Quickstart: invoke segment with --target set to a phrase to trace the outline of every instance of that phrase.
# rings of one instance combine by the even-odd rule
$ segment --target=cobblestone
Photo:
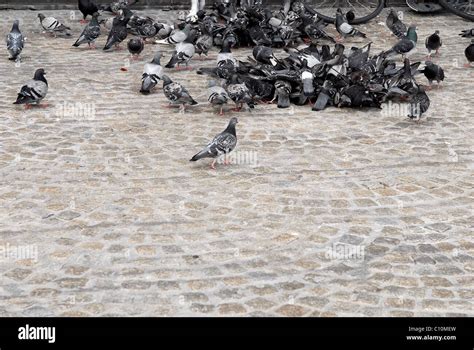
[[[0,247],[6,249],[29,248],[27,256],[0,255],[1,296],[0,315],[17,316],[256,316],[473,316],[474,257],[473,222],[473,158],[472,91],[473,70],[462,69],[467,41],[456,35],[470,24],[451,15],[421,16],[405,13],[405,23],[417,22],[419,43],[414,59],[424,59],[424,38],[439,28],[444,42],[439,61],[447,76],[442,88],[428,92],[432,102],[425,121],[419,124],[376,110],[329,109],[316,113],[303,106],[280,111],[275,105],[258,105],[253,113],[239,112],[237,151],[257,152],[257,164],[234,164],[211,172],[206,162],[188,163],[190,156],[228,122],[215,114],[205,102],[204,80],[193,72],[170,72],[175,81],[183,82],[200,104],[184,116],[161,108],[166,103],[160,88],[147,97],[138,93],[143,66],[159,47],[169,59],[171,48],[147,44],[141,61],[129,63],[127,51],[105,52],[70,47],[82,28],[66,11],[46,11],[71,26],[74,38],[49,38],[42,35],[35,11],[2,11],[0,26],[5,35],[17,17],[27,38],[21,66],[7,60],[7,50],[0,51],[0,75],[5,83],[0,95],[0,162]],[[48,108],[24,110],[12,104],[21,85],[40,67],[46,70],[50,88],[47,98]],[[385,20],[386,13],[360,28],[373,40],[374,53],[391,46],[396,41],[379,22]],[[59,107],[74,103],[93,104],[94,115],[59,115]],[[151,10],[152,15],[165,21],[175,13]],[[234,55],[243,60],[251,51],[241,48]],[[352,256],[340,255],[342,248],[358,249]],[[214,61],[195,61],[195,67],[211,65]],[[104,33],[98,41],[99,48],[105,41]],[[128,64],[127,73],[119,70]]]

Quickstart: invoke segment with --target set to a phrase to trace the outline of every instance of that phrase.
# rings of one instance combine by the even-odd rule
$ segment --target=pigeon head
[[[163,75],[162,78],[163,82],[163,86],[167,85],[172,83],[172,81],[167,75]]]
[[[163,56],[163,54],[159,51],[157,52],[156,52],[152,61],[151,62],[159,65],[161,64],[160,61]]]
[[[355,18],[355,15],[353,11],[351,10],[349,10],[346,14],[346,20],[347,18],[348,22],[352,22]]]
[[[12,28],[12,30],[19,30],[19,20],[14,20]]]
[[[38,18],[41,20],[39,21],[43,21],[45,17],[43,14],[39,13],[38,16]]]
[[[342,15],[343,14],[341,9],[339,8],[337,8],[336,13]]]
[[[40,80],[46,83],[47,85],[47,82],[44,76],[47,73],[44,71],[45,70],[41,68],[36,70],[34,76],[34,80]]]
[[[232,117],[229,122],[228,127],[227,125],[227,130],[232,130],[234,131],[233,134],[235,134],[235,128],[236,124],[238,124],[238,120],[237,117]]]

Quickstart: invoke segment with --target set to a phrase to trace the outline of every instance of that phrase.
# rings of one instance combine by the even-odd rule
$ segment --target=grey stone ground
[[[424,57],[424,38],[439,27],[444,41],[440,62],[448,76],[442,89],[429,92],[432,102],[426,121],[418,125],[393,112],[384,114],[377,110],[330,109],[318,114],[306,107],[278,110],[275,105],[258,105],[254,113],[238,113],[238,163],[212,172],[205,161],[191,164],[187,159],[226,125],[228,118],[215,115],[205,102],[204,80],[193,72],[172,72],[171,76],[186,85],[201,105],[184,115],[161,108],[165,101],[161,89],[146,97],[138,94],[143,62],[132,63],[127,73],[119,70],[127,60],[127,51],[107,53],[70,47],[81,30],[79,24],[68,19],[69,11],[48,12],[72,25],[75,38],[48,38],[40,33],[35,11],[2,11],[0,28],[6,35],[14,18],[20,18],[28,39],[20,67],[6,60],[6,49],[0,52],[0,75],[2,79],[0,125],[0,260],[0,316],[117,316],[254,315],[337,316],[427,316],[474,315],[473,177],[472,70],[462,68],[467,41],[456,34],[473,25],[450,15],[419,17],[407,12],[405,22],[418,22],[420,43],[415,59]],[[19,87],[40,67],[45,68],[50,85],[46,109],[25,110],[12,105]],[[386,11],[381,17],[361,27],[375,43],[375,52],[396,42],[379,22],[385,20]],[[60,106],[77,103],[94,110],[61,112]],[[356,259],[338,254],[342,248],[358,249]],[[143,56],[148,61],[159,46],[147,45]],[[250,50],[238,50],[235,55],[244,58]],[[194,66],[211,65],[214,61],[203,61]],[[156,11],[163,20],[171,14]],[[21,248],[25,251],[17,257],[12,256]],[[97,43],[104,45],[105,35]]]

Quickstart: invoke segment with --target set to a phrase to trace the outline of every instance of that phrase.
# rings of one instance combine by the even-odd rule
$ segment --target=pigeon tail
[[[194,155],[190,160],[191,161],[196,161],[206,157],[207,154],[208,156],[208,152],[207,149],[205,149],[201,151]]]

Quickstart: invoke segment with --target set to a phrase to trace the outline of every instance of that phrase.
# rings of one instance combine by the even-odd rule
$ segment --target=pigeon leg
[[[464,67],[467,68],[471,67],[471,65],[469,61],[468,63],[464,64]]]
[[[25,104],[24,107],[26,109],[31,109],[32,105],[30,104]]]
[[[435,56],[439,57],[440,56],[439,49],[436,49],[436,51]]]
[[[219,115],[222,116],[224,115],[223,110],[223,106],[220,107],[220,111]]]
[[[120,44],[118,43],[116,44],[115,45],[115,49],[120,51],[121,50],[124,48],[120,47]]]
[[[216,169],[215,164],[217,160],[218,159],[214,159],[210,166],[211,168],[211,169],[215,170]]]
[[[183,103],[180,107],[179,112],[182,114],[184,114],[186,109],[185,103],[184,105]]]
[[[85,19],[81,19],[79,22],[80,24],[84,24],[89,22],[89,21]]]
[[[45,104],[38,104],[38,107],[42,108],[46,108],[50,106],[49,105],[48,103],[43,103]]]

